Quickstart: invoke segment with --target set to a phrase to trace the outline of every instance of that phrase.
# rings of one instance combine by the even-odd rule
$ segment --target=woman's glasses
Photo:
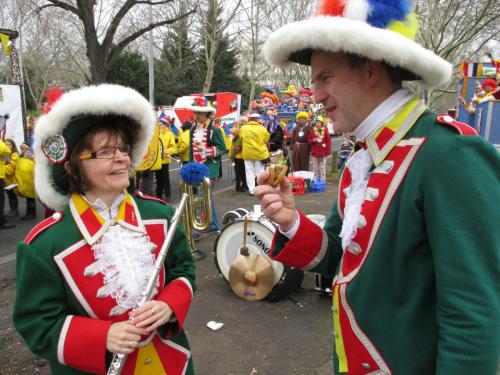
[[[89,153],[80,155],[78,160],[93,159],[108,159],[106,160],[114,159],[116,155],[116,151],[118,150],[122,156],[126,156],[130,154],[131,149],[131,145],[122,145],[113,147],[108,147]]]

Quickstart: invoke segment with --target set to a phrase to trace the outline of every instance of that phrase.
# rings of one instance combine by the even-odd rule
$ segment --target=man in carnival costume
[[[264,214],[279,225],[270,254],[275,260],[327,276],[336,275],[333,282],[334,368],[336,374],[496,374],[500,349],[500,293],[498,280],[500,259],[500,232],[497,227],[500,214],[500,157],[494,147],[478,136],[474,129],[447,116],[436,116],[408,90],[402,88],[402,80],[419,80],[428,87],[445,84],[451,76],[451,65],[414,41],[418,25],[409,2],[361,0],[345,1],[324,0],[315,17],[287,25],[271,34],[263,49],[267,61],[285,68],[292,62],[311,65],[316,103],[323,104],[338,133],[352,132],[359,140],[342,173],[337,200],[324,228],[317,226],[297,209],[286,178],[278,188],[267,185],[258,186],[254,193],[261,201]],[[259,183],[264,184],[268,173],[259,176]]]
[[[83,88],[66,93],[55,103],[50,112],[39,119],[35,131],[35,187],[41,201],[57,212],[37,225],[18,246],[16,262],[17,292],[13,315],[14,325],[34,353],[48,360],[53,375],[71,375],[92,373],[105,374],[115,353],[128,354],[122,371],[123,375],[152,373],[156,374],[181,375],[194,373],[188,343],[182,328],[193,297],[195,266],[184,233],[180,225],[176,229],[155,286],[152,299],[135,308],[155,267],[155,262],[170,226],[174,210],[159,199],[128,194],[129,173],[142,160],[154,131],[155,117],[147,100],[134,90],[116,85],[102,85]]]
[[[194,97],[193,103],[190,108],[194,114],[193,126],[190,131],[190,161],[202,163],[209,169],[209,177],[213,184],[214,180],[219,176],[221,156],[227,152],[221,131],[215,127],[211,118],[216,113],[216,109],[209,104],[206,98],[202,96]],[[215,205],[212,199],[212,223],[210,231],[216,231],[219,229],[218,225]]]

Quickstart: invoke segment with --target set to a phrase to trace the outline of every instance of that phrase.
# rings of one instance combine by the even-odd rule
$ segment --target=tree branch
[[[139,4],[157,5],[167,4],[172,2],[174,0],[167,0],[155,2],[148,0],[138,0],[134,3]]]
[[[192,14],[197,10],[194,9],[190,11],[179,16],[175,18],[151,24],[146,27],[135,32],[130,35],[121,41],[111,48],[109,55],[110,61],[116,53],[122,50],[129,44],[133,41],[147,32],[156,28],[169,24],[171,24]]]
[[[134,5],[138,4],[138,1],[134,0],[127,0],[119,10],[113,18],[110,23],[110,25],[106,33],[105,37],[103,41],[103,47],[108,48],[112,45],[115,34],[121,22],[126,15],[129,11]]]
[[[38,12],[42,11],[44,9],[50,7],[56,7],[69,11],[74,14],[77,15],[79,14],[77,8],[69,4],[59,0],[48,0],[46,1],[50,1],[51,4],[47,4],[43,5],[38,8]]]

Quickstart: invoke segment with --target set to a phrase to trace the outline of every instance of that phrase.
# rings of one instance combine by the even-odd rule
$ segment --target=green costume
[[[221,161],[220,157],[227,152],[221,131],[214,126],[212,121],[208,119],[209,123],[205,128],[204,135],[199,138],[202,145],[202,149],[194,146],[193,137],[195,137],[197,130],[195,126],[192,127],[190,131],[190,161],[193,161],[203,163],[209,169],[209,179],[216,179],[219,175],[219,170]]]
[[[134,90],[121,86],[105,84],[80,88],[64,94],[38,122],[35,131],[35,188],[42,202],[58,212],[34,227],[17,249],[17,293],[13,316],[14,325],[34,353],[48,360],[53,374],[59,375],[93,373],[104,374],[114,355],[107,351],[107,347],[138,347],[127,356],[121,373],[125,375],[154,374],[182,375],[194,373],[187,339],[182,329],[193,297],[195,272],[194,263],[181,226],[177,227],[155,284],[152,299],[166,303],[172,311],[169,321],[138,341],[125,342],[124,338],[108,337],[112,324],[129,321],[129,315],[141,300],[148,280],[154,272],[155,262],[165,241],[173,214],[172,208],[149,197],[134,197],[120,190],[126,186],[127,178],[118,179],[120,186],[102,183],[101,189],[81,181],[71,182],[66,168],[77,168],[77,163],[83,163],[81,151],[76,150],[87,135],[89,139],[81,145],[89,150],[97,135],[114,134],[130,147],[129,151],[121,150],[117,160],[117,146],[112,157],[98,157],[99,149],[86,155],[108,168],[111,179],[117,170],[134,169],[143,159],[153,134],[156,122],[150,103]],[[83,195],[69,191],[97,193],[92,203]],[[103,193],[115,196],[111,206],[104,201]],[[114,326],[115,337],[125,333],[124,327]],[[161,316],[156,317],[152,306],[150,319],[158,322]]]
[[[17,248],[17,296],[14,311],[14,324],[34,353],[48,360],[53,374],[104,373],[113,355],[106,351],[106,336],[110,325],[115,322],[128,320],[129,309],[117,309],[117,302],[113,296],[101,293],[105,284],[103,273],[92,270],[96,262],[94,245],[101,239],[108,227],[108,222],[104,220],[78,196],[74,196],[69,208],[40,223]],[[154,372],[160,374],[194,374],[188,343],[182,328],[191,302],[194,288],[195,266],[182,229],[178,227],[166,257],[155,299],[165,301],[172,309],[175,317],[148,338],[144,337],[140,348],[129,355],[122,374],[140,374],[158,368],[164,368],[167,372]],[[121,205],[115,224],[134,232],[146,234],[156,247],[152,253],[158,255],[174,211],[172,207],[147,199],[127,195]]]
[[[500,244],[499,218],[500,186],[500,158],[493,146],[476,135],[473,129],[446,116],[434,116],[415,100],[402,110],[407,112],[400,123],[392,121],[366,140],[366,145],[374,164],[370,176],[356,231],[349,246],[343,251],[339,236],[346,202],[351,186],[351,172],[348,164],[342,173],[337,201],[323,230],[300,213],[300,226],[291,241],[277,232],[272,251],[273,259],[329,277],[336,274],[332,287],[335,348],[334,363],[335,374],[495,374],[500,352],[500,291],[499,284]]]

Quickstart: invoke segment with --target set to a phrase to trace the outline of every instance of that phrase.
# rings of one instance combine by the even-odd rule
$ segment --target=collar
[[[72,215],[82,235],[90,246],[99,240],[111,225],[118,224],[130,230],[142,233],[146,231],[141,219],[141,217],[135,202],[126,190],[121,201],[116,200],[110,209],[99,198],[95,203],[91,203],[81,195],[76,193],[71,196],[69,207]],[[103,212],[103,205],[106,207],[105,210],[111,210],[115,204],[119,204],[117,209],[117,213],[114,219],[105,219],[101,216]]]
[[[352,132],[358,140],[364,141],[369,136],[374,134],[382,125],[388,121],[407,103],[415,96],[410,90],[403,88],[396,91],[388,97],[373,110]]]
[[[109,208],[106,203],[99,198],[97,198],[94,202],[90,202],[84,194],[82,197],[97,213],[101,217],[107,220],[113,220],[117,216],[119,208],[121,203],[125,198],[125,194],[121,192],[120,196],[119,194]]]
[[[365,140],[366,146],[369,151],[375,166],[378,166],[413,126],[424,112],[428,109],[418,98],[413,98],[403,106],[399,110],[388,122],[384,123],[376,130],[374,134],[368,136]]]

